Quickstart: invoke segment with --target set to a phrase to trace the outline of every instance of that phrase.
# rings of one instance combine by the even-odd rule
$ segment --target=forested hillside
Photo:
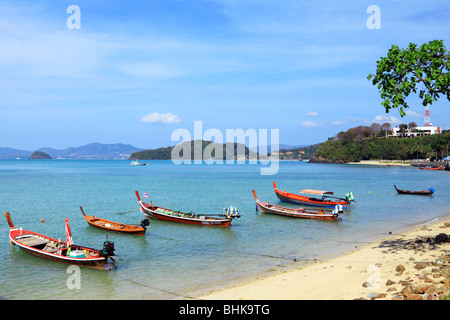
[[[340,133],[321,144],[311,162],[341,163],[375,159],[400,160],[432,158],[430,159],[440,159],[448,155],[450,142],[450,130],[445,130],[440,134],[435,135],[410,138],[386,138],[386,131],[380,130],[376,130],[372,127],[363,126],[359,126]]]

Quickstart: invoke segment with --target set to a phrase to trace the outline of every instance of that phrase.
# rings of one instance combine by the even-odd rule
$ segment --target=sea
[[[103,270],[81,268],[77,271],[64,264],[45,260],[35,257],[10,244],[8,226],[5,218],[0,218],[0,299],[42,300],[136,300],[149,299],[168,300],[191,299],[204,292],[261,276],[333,257],[422,223],[431,223],[450,215],[450,171],[422,171],[415,167],[338,164],[316,164],[299,161],[280,161],[276,175],[260,175],[264,164],[175,164],[170,161],[148,161],[148,166],[131,166],[128,160],[0,160],[0,204],[2,212],[9,212],[15,226],[65,240],[65,221],[68,217],[74,243],[101,249],[106,238],[115,243],[117,269]],[[224,208],[231,205],[239,210],[240,218],[234,219],[230,228],[198,226],[151,220],[145,236],[130,235],[105,231],[88,225],[79,209],[81,205],[87,214],[122,223],[137,224],[145,217],[139,210],[135,191],[147,192],[153,204],[181,211],[209,214],[222,214]],[[275,180],[279,189],[297,193],[305,188],[332,191],[339,197],[351,191],[356,201],[341,215],[342,221],[320,221],[268,215],[257,211],[252,189],[262,201],[293,207],[297,206],[279,202],[272,187]],[[398,195],[393,185],[403,189],[418,190],[434,188],[436,192],[431,196]]]

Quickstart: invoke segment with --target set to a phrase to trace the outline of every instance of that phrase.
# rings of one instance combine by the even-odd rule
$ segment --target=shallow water
[[[260,176],[261,165],[246,164],[222,165],[175,165],[170,161],[150,161],[148,166],[130,166],[129,161],[117,160],[0,160],[0,203],[3,211],[9,211],[15,225],[57,238],[65,239],[64,218],[69,217],[74,242],[100,249],[107,234],[115,244],[119,270],[103,271],[81,268],[80,289],[70,289],[66,283],[70,278],[66,265],[39,259],[9,245],[8,226],[5,219],[0,219],[0,252],[3,262],[0,266],[0,298],[7,299],[176,299],[189,297],[192,292],[229,281],[255,276],[261,272],[282,267],[296,266],[327,255],[348,250],[357,245],[406,227],[450,213],[448,182],[450,171],[422,171],[412,167],[386,167],[359,165],[332,165],[297,162],[280,162],[279,172],[273,176]],[[184,225],[152,220],[145,236],[111,233],[88,226],[79,209],[81,205],[86,213],[111,220],[134,224],[145,218],[138,208],[135,190],[148,192],[154,204],[183,211],[202,213],[222,213],[225,206],[234,205],[239,209],[242,218],[233,220],[231,229]],[[273,191],[272,181],[276,181],[279,189],[294,192],[307,188],[333,191],[341,197],[351,190],[356,200],[352,209],[347,211],[340,222],[317,221],[258,214],[251,190],[255,189],[260,200],[279,203]],[[405,189],[426,189],[433,187],[436,191],[432,197],[397,195],[393,184]]]

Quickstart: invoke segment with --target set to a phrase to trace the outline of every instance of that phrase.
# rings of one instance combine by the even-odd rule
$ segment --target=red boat
[[[419,170],[444,170],[444,167],[440,166],[436,167],[428,166],[422,166],[424,167],[419,167]]]
[[[232,219],[240,217],[235,207],[230,206],[230,207],[224,209],[225,214],[214,214],[210,215],[198,214],[192,212],[188,213],[169,209],[158,206],[154,206],[151,202],[147,203],[141,201],[138,191],[135,191],[140,206],[141,212],[145,214],[147,218],[151,218],[164,221],[207,226],[230,227]]]
[[[308,189],[302,190],[301,193],[310,194],[318,194],[323,196],[320,198],[310,197],[278,190],[275,182],[273,182],[274,189],[276,194],[280,201],[315,207],[334,208],[338,205],[341,205],[343,209],[348,209],[352,201],[354,201],[351,191],[347,194],[345,199],[330,196],[334,194],[333,192]],[[337,200],[328,199],[333,198]]]
[[[67,239],[65,242],[34,232],[15,227],[11,220],[9,212],[5,212],[5,216],[10,228],[9,236],[12,245],[17,245],[26,252],[38,257],[48,260],[97,269],[113,268],[117,268],[116,261],[110,256],[114,255],[114,243],[109,241],[104,242],[103,250],[98,250],[73,244],[69,226],[67,218],[66,221],[66,231]],[[107,265],[108,258],[112,261]]]
[[[329,210],[317,209],[319,210],[306,210],[302,208],[289,208],[263,202],[258,199],[256,195],[255,190],[251,190],[256,201],[257,206],[261,213],[278,215],[297,218],[303,218],[320,220],[337,221],[342,221],[338,214],[343,211],[339,211],[339,208],[332,212]]]

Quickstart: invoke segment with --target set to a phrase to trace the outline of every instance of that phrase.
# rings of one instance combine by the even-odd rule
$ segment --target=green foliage
[[[143,160],[171,160],[172,151],[175,146],[170,146],[168,147],[141,151],[132,153],[128,159]],[[204,151],[206,147],[214,143],[215,142],[201,140],[202,150],[202,154],[199,155],[195,154],[194,141],[189,141],[183,142],[183,144],[191,144],[190,148],[191,152],[191,159],[201,159]],[[217,144],[218,148],[216,149],[220,151],[220,145],[222,148],[223,153],[222,156],[218,155],[217,158],[222,159],[222,160],[226,159],[226,144],[222,145]],[[233,143],[233,154],[236,155],[238,154],[238,143]],[[247,147],[243,146],[245,151],[245,156],[249,156],[251,153]],[[212,145],[212,149],[211,156],[216,157],[215,152],[216,150]],[[182,151],[184,150],[180,148],[181,151],[179,155],[181,158],[183,156]]]
[[[309,146],[305,147],[301,147],[293,149],[283,149],[279,150],[279,153],[280,159],[309,159],[313,157],[317,151],[320,145],[321,144],[316,144]],[[292,152],[292,156],[285,153],[288,152]]]
[[[450,69],[450,56],[442,40],[435,40],[418,46],[412,42],[407,49],[401,49],[394,44],[389,51],[386,57],[382,57],[377,63],[377,69],[376,74],[369,74],[368,80],[372,80],[373,85],[377,85],[383,100],[382,104],[387,114],[391,108],[399,108],[401,116],[405,115],[404,108],[410,107],[405,100],[411,92],[417,93],[418,88],[420,88],[419,95],[424,106],[431,104],[439,98],[441,94],[445,95],[450,102],[450,75],[448,72]]]
[[[39,151],[35,151],[29,158],[30,159],[52,159],[52,157],[51,156],[44,152]]]
[[[410,138],[385,138],[378,132],[372,135],[369,127],[360,127],[352,128],[345,132],[341,132],[336,136],[321,144],[315,156],[313,161],[344,162],[354,162],[364,160],[378,159],[395,160],[421,159],[433,156],[441,158],[447,155],[450,144],[450,130],[444,131],[440,134]]]

